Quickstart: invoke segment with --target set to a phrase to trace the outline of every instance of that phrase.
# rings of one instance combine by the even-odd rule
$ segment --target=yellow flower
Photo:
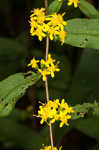
[[[69,107],[68,109],[68,113],[74,113],[74,111],[72,107]]]
[[[35,9],[32,11],[32,15],[30,15],[30,17],[31,23],[34,19],[37,23],[43,24],[41,23],[44,23],[45,19],[45,8],[37,9],[39,8]]]
[[[63,45],[66,35],[66,32],[63,30],[62,29],[59,33],[59,37],[61,40]]]
[[[62,113],[65,115],[69,113],[73,113],[74,111],[71,106],[70,108],[69,106],[65,101],[63,98],[60,104],[60,108]]]
[[[52,40],[53,40],[55,35],[58,35],[59,33],[60,32],[56,29],[60,27],[50,27],[48,31],[48,33],[51,41]]]
[[[56,101],[52,101],[50,99],[46,105],[46,107],[50,108],[51,109],[55,108],[56,110],[58,107],[58,103]]]
[[[60,106],[59,99],[57,99],[53,101],[54,103],[55,108],[56,108],[57,110],[58,106]]]
[[[57,100],[51,101],[51,100],[46,103],[45,106],[43,103],[42,106],[39,107],[40,110],[38,112],[38,117],[42,118],[41,119],[40,123],[43,124],[44,122],[48,122],[49,124],[49,122],[54,123],[56,121],[60,121],[60,127],[61,127],[65,124],[67,126],[69,125],[68,120],[71,119],[71,115],[69,114],[74,113],[74,111],[71,106],[70,108],[68,105],[64,100],[64,99],[60,102],[62,103],[59,103],[59,99],[55,99]]]
[[[54,14],[48,16],[47,20],[49,20],[48,25],[55,27],[54,26],[66,25],[67,24],[66,21],[63,20],[64,13],[62,14],[58,14],[54,13]]]
[[[56,110],[53,106],[53,102],[51,101],[49,101],[46,105],[38,107],[41,109],[38,111],[38,115],[42,118],[40,123],[43,124],[44,120],[46,122],[48,118],[52,118],[55,113],[56,115]]]
[[[68,23],[67,22],[63,20],[64,13],[62,14],[58,14],[54,13],[54,14],[48,16],[47,20],[49,21],[48,24],[50,28],[49,27],[48,33],[51,41],[52,40],[53,40],[55,36],[58,36],[58,34],[62,42],[62,45],[64,43],[64,39],[66,34],[64,30],[64,26]]]
[[[45,63],[46,67],[48,67],[53,64],[54,64],[55,60],[56,59],[52,59],[51,54],[48,54],[48,58],[46,62]]]
[[[53,119],[51,119],[51,123],[53,123],[59,119],[59,115],[56,113],[53,117]]]
[[[47,107],[41,106],[39,108],[40,110],[38,112],[38,116],[42,118],[40,122],[42,125],[44,121],[46,122],[48,118],[48,114],[49,116],[48,111],[46,108]]]
[[[43,31],[46,32],[47,35],[47,31],[48,32],[50,28],[49,25],[44,23],[43,25],[42,23]]]
[[[70,6],[73,4],[74,4],[74,7],[77,8],[80,1],[78,0],[68,0],[68,1],[67,5]],[[60,2],[63,0],[58,0]]]
[[[52,65],[48,67],[48,71],[50,72],[52,78],[54,78],[55,75],[54,72],[59,72],[60,70],[61,69],[57,68],[57,65],[52,64]]]
[[[30,32],[31,36],[38,36],[38,38],[41,42],[43,38],[47,36],[49,36],[50,40],[53,40],[55,36],[59,36],[62,42],[63,45],[64,41],[65,35],[64,27],[67,23],[68,22],[64,21],[63,16],[64,16],[64,12],[63,14],[58,14],[54,13],[50,15],[46,16],[45,13],[45,8],[37,9],[39,8],[33,10],[31,15],[30,16]]]
[[[52,147],[54,148],[52,149],[51,146],[44,146],[44,148],[39,150],[58,150],[56,147]],[[62,146],[58,149],[61,150]]]
[[[32,29],[30,29],[30,33],[32,33],[34,31],[34,27],[35,29],[38,25],[38,24],[32,17],[31,20],[31,24],[30,25]]]
[[[67,103],[66,103],[64,99],[62,99],[60,104],[60,108],[64,109],[68,109],[69,107]]]
[[[41,123],[40,121],[41,125],[43,122],[48,120],[49,117],[50,119],[54,117],[52,116],[56,114],[56,107],[54,107],[54,102],[53,101],[49,101],[48,103],[44,105],[39,107],[40,109],[38,112],[38,116],[42,117],[41,118]],[[58,107],[58,106],[57,105],[57,107]]]
[[[41,74],[43,77],[43,81],[47,80],[46,79],[46,75],[51,75],[52,78],[55,76],[54,73],[60,71],[60,69],[56,66],[58,65],[54,65],[55,59],[52,59],[51,54],[48,54],[48,58],[47,61],[46,61],[42,59],[41,59],[40,63],[42,64],[40,65],[45,65],[46,69],[42,72],[41,68],[40,70],[38,70]]]
[[[37,35],[40,41],[42,41],[43,37],[46,37],[46,35],[43,31],[42,27],[41,26],[37,26],[39,27],[33,32],[31,32],[32,37],[33,36]]]
[[[36,69],[41,75],[44,82],[46,80],[46,76],[49,75],[51,75],[52,78],[55,76],[54,73],[60,71],[60,70],[57,66],[57,64],[54,64],[56,60],[51,57],[51,54],[48,54],[48,58],[46,62],[44,59],[42,59],[39,61],[40,60],[35,60],[35,58],[32,59],[28,65],[28,66],[32,66],[32,68]],[[39,66],[38,67],[38,62],[40,62]],[[39,67],[40,65],[40,69]]]
[[[30,17],[30,25],[31,27],[30,32],[32,36],[36,36],[34,35],[38,36],[39,40],[42,41],[43,37],[46,37],[46,35],[43,30],[43,27],[45,23],[44,22],[46,17],[45,16],[45,9],[44,8],[38,9],[39,8],[35,9],[32,11],[32,15]]]
[[[33,58],[28,65],[28,66],[32,66],[32,68],[38,68],[37,62],[38,64],[39,60],[35,60],[35,58]]]
[[[39,69],[37,70],[41,73],[42,77],[42,80],[45,81],[46,79],[46,75],[49,75],[50,73],[50,72],[46,70],[48,69],[41,70],[43,69]]]
[[[68,6],[72,6],[70,5],[74,4],[74,7],[77,8],[79,3],[79,0],[69,0],[67,4]]]
[[[66,126],[69,126],[68,121],[68,119],[71,119],[71,116],[69,115],[63,115],[65,114],[61,112],[60,115],[60,119],[61,123],[60,121],[60,127],[63,127],[64,123]]]
[[[46,63],[47,62],[43,59],[41,59],[40,63],[42,64],[40,65],[45,65]]]
[[[40,8],[42,9],[37,8],[32,11],[34,13],[30,16],[38,15],[42,15],[46,13],[44,13],[45,9],[46,8]]]

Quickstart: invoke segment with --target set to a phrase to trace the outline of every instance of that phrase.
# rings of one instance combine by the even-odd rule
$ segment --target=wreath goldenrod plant
[[[69,126],[68,120],[72,119],[71,118],[71,114],[76,112],[74,110],[74,109],[66,103],[64,99],[60,100],[58,99],[54,100],[50,100],[49,96],[48,83],[48,77],[46,76],[50,75],[53,79],[55,76],[55,72],[58,72],[62,70],[58,67],[59,65],[57,61],[56,63],[56,60],[52,58],[51,54],[49,52],[49,40],[54,40],[56,37],[60,39],[62,45],[64,44],[64,40],[66,37],[66,31],[64,30],[64,26],[68,25],[67,24],[63,17],[64,17],[65,13],[61,14],[54,13],[52,14],[48,14],[48,1],[46,0],[44,0],[45,4],[45,8],[41,8],[41,9],[38,8],[33,10],[31,15],[30,18],[30,28],[31,26],[30,32],[31,36],[37,36],[40,41],[42,41],[44,37],[45,39],[46,37],[46,59],[37,60],[34,58],[32,59],[28,65],[29,66],[30,66],[37,71],[37,72],[41,74],[42,78],[42,79],[45,83],[46,99],[45,105],[43,102],[42,105],[39,107],[38,114],[33,116],[40,117],[41,119],[40,123],[42,124],[45,122],[47,123],[50,129],[50,140],[51,146],[44,146],[44,148],[40,150],[57,150],[57,149],[54,145],[53,133],[52,128],[52,124],[56,122],[56,121],[60,121],[59,127],[63,127],[63,125]],[[74,4],[74,7],[77,7],[79,2],[78,0],[69,0],[67,4],[70,6],[70,5]],[[58,149],[61,150],[62,146]],[[62,0],[58,0],[59,2]]]
[[[38,45],[34,50],[37,53],[28,51],[24,57],[26,64],[24,65],[29,71],[25,73],[17,73],[12,75],[0,82],[0,117],[5,117],[3,121],[1,118],[0,126],[0,130],[2,130],[0,138],[0,142],[2,141],[5,146],[11,146],[15,145],[23,147],[24,149],[47,150],[59,150],[66,149],[62,142],[57,143],[57,134],[63,135],[63,130],[68,129],[75,127],[85,133],[92,136],[97,139],[99,143],[99,138],[97,134],[94,134],[99,132],[99,128],[97,129],[93,126],[99,123],[99,119],[95,118],[97,122],[93,124],[93,118],[89,117],[92,116],[99,117],[99,102],[90,103],[93,101],[99,99],[98,80],[98,70],[96,66],[99,58],[97,60],[95,49],[99,49],[99,13],[94,6],[84,0],[42,0],[44,4],[39,0],[40,4],[45,5],[40,8],[34,8],[29,16],[30,17],[27,21],[30,26],[29,35],[33,38],[35,43],[38,41],[44,43],[43,47]],[[74,74],[70,73],[72,69],[71,68],[71,64],[64,61],[65,56],[62,55],[61,60],[63,61],[59,61],[57,54],[53,56],[52,52],[58,50],[58,54],[61,54],[60,50],[67,48],[68,55],[71,53],[70,55],[74,54],[74,50],[78,50],[77,57],[80,56],[79,49],[75,49],[71,50],[71,47],[66,46],[66,44],[76,47],[81,48],[85,48],[84,52],[88,51],[84,57],[84,61],[81,65],[83,64],[84,71],[79,71],[82,78],[79,78],[77,73],[77,79],[72,78]],[[20,98],[24,95],[28,87],[33,86],[38,80],[42,80],[37,84],[40,90],[38,96],[40,100],[37,103],[36,110],[35,107],[34,101],[31,101],[31,105],[24,110],[19,110],[15,105]],[[16,54],[23,49],[18,42],[17,38],[9,43],[6,37],[7,46],[4,44],[4,50],[11,46],[11,50],[15,47],[15,54],[13,53],[10,61],[14,63],[14,59],[21,58]],[[26,120],[31,119],[30,122],[34,121],[33,119],[37,119],[38,117],[40,129],[40,133],[34,131],[20,123],[20,120]],[[57,80],[57,75],[62,75],[59,73],[63,73],[65,77],[68,71],[70,79],[64,78],[68,80],[62,84],[63,76],[58,76],[60,77],[56,84],[55,78]],[[75,13],[78,17],[77,11],[82,12],[88,17],[85,18],[75,18]],[[5,53],[0,53],[1,57],[6,56],[4,62],[10,60],[10,57]],[[44,49],[46,50],[42,52],[42,58],[40,58],[41,54],[41,51],[38,52],[38,47],[43,50]],[[28,62],[26,62],[26,57],[33,55],[32,59],[28,59]],[[96,74],[96,83],[94,83],[93,75]],[[72,85],[71,82],[67,85],[67,81],[73,80]],[[5,118],[12,112],[13,113],[9,118]],[[92,85],[87,82],[90,78],[90,83],[93,81]],[[71,13],[70,19],[66,19]],[[92,66],[92,67],[89,72],[86,71]],[[77,123],[81,121],[85,123],[79,124]],[[17,137],[17,129],[20,135]],[[65,13],[65,8],[70,11],[66,12]],[[50,47],[54,47],[51,44],[55,45],[55,49]],[[28,44],[27,52],[30,48]],[[72,120],[76,120],[72,125]],[[34,37],[37,37],[36,42],[35,41]],[[51,87],[53,91],[50,91],[50,85]],[[2,41],[5,39],[0,40],[2,46]],[[34,126],[38,123],[35,121]],[[23,54],[22,58],[21,62],[23,62]],[[42,90],[39,86],[43,86]],[[40,93],[44,88],[44,92]],[[54,96],[54,92],[54,88],[56,96]],[[33,96],[29,90],[29,94]],[[57,94],[61,93],[61,97]],[[86,62],[87,57],[91,57],[87,60]],[[73,85],[74,80],[76,85]],[[74,102],[77,104],[73,106]],[[81,120],[77,120],[77,119],[83,118]],[[48,133],[46,129],[50,130]],[[92,57],[94,62],[91,61]],[[92,128],[95,128],[95,133],[93,129]],[[39,56],[38,60],[36,56]],[[83,74],[86,76],[83,78]],[[15,107],[15,111],[12,111]],[[86,126],[86,120],[88,121]],[[90,124],[92,127],[90,130]],[[52,80],[54,82],[49,82]],[[84,117],[86,113],[86,118]],[[49,139],[48,137],[44,135],[48,135]],[[7,127],[5,128],[6,123]],[[70,12],[74,10],[74,12]],[[16,50],[18,46],[18,50]],[[2,62],[2,58],[0,61]],[[90,64],[88,60],[90,60]],[[59,41],[56,43],[54,42]],[[87,118],[90,120],[85,119]],[[10,54],[11,57],[11,51]]]

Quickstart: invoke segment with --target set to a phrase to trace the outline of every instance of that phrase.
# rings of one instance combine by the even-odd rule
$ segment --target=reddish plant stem
[[[45,8],[45,13],[47,16],[48,12],[48,0],[44,0]]]
[[[49,46],[49,37],[47,35],[46,42],[46,62],[48,58]]]
[[[54,145],[53,140],[53,136],[52,125],[50,121],[49,126],[50,138],[51,145],[51,149],[53,150]],[[45,87],[46,91],[46,95],[47,103],[49,100],[49,95],[48,84],[48,80],[46,76]]]
[[[50,139],[51,145],[51,149],[53,150],[54,145],[53,140],[53,136],[52,125],[50,121],[49,125]],[[46,95],[46,99],[48,103],[49,100],[49,95],[48,82],[47,75],[46,78],[45,85]],[[46,62],[48,58],[49,46],[49,38],[47,35],[46,42]],[[47,16],[48,12],[48,0],[44,0],[45,6],[45,13]]]

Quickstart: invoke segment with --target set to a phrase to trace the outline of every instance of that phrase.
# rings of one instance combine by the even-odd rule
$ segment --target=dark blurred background
[[[0,2],[0,80],[4,79],[10,75],[20,72],[28,72],[30,68],[26,67],[32,57],[36,57],[38,59],[45,56],[45,39],[41,42],[38,41],[37,37],[31,37],[29,31],[30,30],[29,23],[29,18],[31,11],[35,8],[39,8],[44,7],[44,0],[4,0]],[[69,46],[65,44],[62,47],[60,42],[50,41],[50,52],[53,56],[55,58],[60,61],[59,65],[61,69],[60,73],[56,73],[55,79],[49,79],[49,85],[50,97],[51,99],[60,98],[60,99],[65,98],[69,104],[81,104],[88,101],[93,102],[99,98],[99,71],[98,67],[99,61],[98,50],[91,51],[91,49],[83,49]],[[18,115],[23,112],[14,112],[7,118],[0,118],[0,150],[9,150],[16,149],[14,150],[32,149],[31,141],[29,144],[29,138],[31,139],[34,137],[30,137],[30,130],[28,131],[28,128],[35,131],[39,133],[45,127],[41,127],[39,123],[39,119],[32,118],[31,115],[32,111],[37,112],[39,105],[38,101],[44,102],[45,98],[45,91],[44,84],[40,80],[37,85],[30,87],[22,98],[17,102],[16,106],[16,110],[24,110],[29,111],[30,116],[23,119],[24,115],[17,119]],[[69,129],[63,128],[62,130],[55,128],[56,143],[59,147],[59,145],[63,145],[63,149],[74,150],[90,150],[88,149],[98,150],[99,134],[99,121],[96,117],[95,120],[91,117],[87,120],[82,120],[73,123],[75,124]],[[81,12],[79,8],[67,7],[65,1],[59,13],[66,11],[65,20],[73,18],[89,18]],[[91,3],[99,10],[99,0],[87,0]],[[20,132],[22,130],[22,126],[25,126],[27,129]],[[44,130],[46,134],[44,134],[48,137],[47,132],[49,131]],[[49,0],[49,5],[52,1],[54,0]],[[18,120],[18,124],[16,126],[16,120]],[[28,109],[30,105],[33,108]],[[27,133],[27,135],[25,135],[25,130]]]

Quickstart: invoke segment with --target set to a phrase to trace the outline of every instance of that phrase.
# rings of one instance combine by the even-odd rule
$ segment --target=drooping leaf
[[[94,49],[85,49],[83,53],[81,58],[80,63],[78,66],[77,72],[75,74],[73,78],[72,83],[70,90],[71,91],[67,94],[68,96],[68,100],[69,98],[72,103],[73,104],[77,104],[81,103],[79,104],[86,102],[92,102],[96,100],[98,103],[99,99],[99,79],[98,81],[99,75],[98,65],[99,63],[99,51]]]
[[[80,10],[87,16],[91,18],[99,18],[99,13],[95,8],[93,5],[88,2],[84,0],[81,0],[79,6]]]
[[[72,19],[67,21],[67,26],[66,24],[65,28],[67,35],[65,39],[65,43],[70,45],[73,46],[84,48],[92,48],[99,49],[99,19]]]
[[[24,74],[22,73],[18,73],[10,76],[6,79],[0,82],[0,116],[6,116],[11,112],[14,107],[16,103],[19,99],[19,98],[23,96],[26,90],[29,86],[34,84],[39,80],[40,76],[40,75],[33,73],[32,74],[32,75],[25,78],[24,79]]]

